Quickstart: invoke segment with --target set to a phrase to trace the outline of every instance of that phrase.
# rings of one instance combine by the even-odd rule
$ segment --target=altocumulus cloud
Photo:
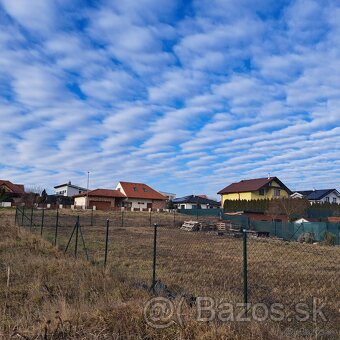
[[[258,176],[277,175],[293,189],[336,187],[340,178],[340,5],[338,0],[254,1],[205,0],[195,1],[146,0],[104,1],[0,0],[0,177],[29,185],[38,184],[48,188],[69,179],[82,185],[86,182],[86,171],[91,171],[92,187],[113,187],[118,180],[144,181],[161,190],[173,191],[178,194],[205,193],[212,195],[231,181]]]

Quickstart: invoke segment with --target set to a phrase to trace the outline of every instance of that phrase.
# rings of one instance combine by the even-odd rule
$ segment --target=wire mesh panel
[[[340,260],[340,249],[336,247],[325,246],[320,244],[310,244],[277,240],[253,237],[249,234],[247,243],[248,303],[255,304],[263,303],[269,312],[268,319],[273,316],[273,306],[277,309],[274,316],[279,323],[280,328],[290,328],[297,332],[302,328],[306,329],[310,334],[316,334],[320,331],[328,330],[335,333],[340,331],[339,310],[340,292],[339,288]],[[316,314],[320,307],[323,315]],[[265,311],[261,309],[260,314]]]
[[[140,284],[144,284],[150,287],[151,285],[152,266],[153,246],[153,229],[147,226],[130,226],[126,222],[122,228],[118,217],[114,221],[110,221],[108,257],[107,262],[108,269],[115,272],[120,275]]]
[[[235,302],[239,303],[243,301],[242,294],[242,239],[231,236],[219,235],[214,231],[185,231],[178,228],[160,227],[158,231],[157,252],[157,278],[176,294],[183,294],[196,297],[223,298],[230,302]]]

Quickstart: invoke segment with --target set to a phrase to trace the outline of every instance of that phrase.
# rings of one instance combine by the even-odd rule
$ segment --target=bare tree
[[[273,199],[273,200],[269,202],[269,207],[267,211],[267,213],[276,217],[279,215],[285,215],[288,217],[288,221],[290,222],[294,216],[299,216],[304,215],[306,211],[310,205],[308,201],[309,200],[303,199],[283,198],[281,199]]]
[[[28,187],[27,187],[25,191],[27,192],[25,193],[31,193],[38,194],[40,197],[41,195],[45,189],[42,187],[38,185],[33,185]]]

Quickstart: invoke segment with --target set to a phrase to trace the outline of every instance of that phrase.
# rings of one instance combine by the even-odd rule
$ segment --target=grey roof
[[[219,202],[198,196],[192,195],[174,199],[171,201],[175,204],[187,203],[198,204],[206,204],[214,206],[220,206],[220,202]]]
[[[340,193],[335,189],[321,189],[319,190],[313,190],[299,191],[295,191],[298,193],[304,196],[306,199],[311,200],[320,200],[332,192],[333,192],[334,190],[339,197]]]
[[[70,183],[66,183],[64,184],[59,185],[53,187],[55,188],[55,189],[66,186],[71,187],[75,189],[84,190],[82,191],[87,191],[87,189],[85,188],[80,187],[72,184]]]

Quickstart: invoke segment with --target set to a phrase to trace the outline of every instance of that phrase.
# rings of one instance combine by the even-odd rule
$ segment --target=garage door
[[[91,207],[96,206],[96,209],[99,210],[107,210],[111,208],[111,202],[99,201],[90,201],[90,208],[93,208]]]

